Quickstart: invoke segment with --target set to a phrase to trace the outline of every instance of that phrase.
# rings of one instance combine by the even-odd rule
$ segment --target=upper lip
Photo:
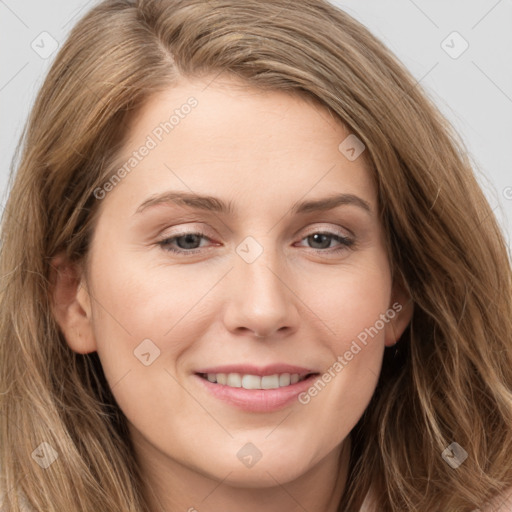
[[[248,364],[244,364],[236,365],[233,364],[229,365],[225,365],[212,367],[202,368],[195,372],[199,374],[216,374],[223,373],[227,374],[232,373],[236,373],[244,375],[266,376],[271,375],[288,373],[291,374],[299,374],[300,377],[313,373],[317,373],[314,370],[298,366],[286,364],[276,364],[268,365],[264,367],[260,367]]]

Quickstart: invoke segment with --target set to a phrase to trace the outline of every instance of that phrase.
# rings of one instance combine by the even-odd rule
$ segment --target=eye
[[[158,245],[162,247],[164,250],[176,253],[185,254],[183,253],[193,254],[199,251],[201,239],[211,240],[202,232],[186,232],[184,233],[180,233],[172,237],[168,237],[158,242]],[[173,244],[178,245],[177,249]]]
[[[173,236],[161,240],[156,243],[166,251],[172,252],[178,254],[194,254],[200,251],[205,247],[201,245],[202,240],[207,240],[211,241],[211,239],[201,232],[183,232]],[[338,233],[319,231],[310,234],[300,241],[306,240],[313,245],[309,248],[322,252],[335,253],[346,249],[354,245],[354,240]],[[340,245],[333,248],[331,244],[334,241]]]
[[[306,240],[313,245],[312,249],[318,250],[322,252],[336,252],[344,250],[354,245],[355,241],[352,239],[337,233],[318,231],[310,234],[301,240]],[[337,241],[340,245],[334,248],[330,245],[332,241]],[[325,249],[334,249],[331,251],[325,251]]]

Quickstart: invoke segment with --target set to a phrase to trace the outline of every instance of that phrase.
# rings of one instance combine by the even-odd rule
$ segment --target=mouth
[[[220,386],[224,386],[232,388],[241,388],[249,390],[269,390],[273,389],[286,388],[315,377],[320,374],[316,372],[308,373],[279,373],[263,376],[259,375],[235,373],[197,373],[196,375],[209,382]]]
[[[320,374],[310,368],[282,363],[277,363],[264,367],[247,364],[235,364],[196,369],[195,376],[203,391],[222,402],[245,412],[254,413],[271,413],[293,405],[297,401],[297,397],[311,386]]]

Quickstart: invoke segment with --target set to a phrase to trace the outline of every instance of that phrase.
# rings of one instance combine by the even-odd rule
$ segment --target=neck
[[[229,474],[219,480],[170,458],[161,452],[134,433],[133,438],[137,460],[142,470],[145,481],[146,498],[151,512],[172,512],[176,511],[199,512],[218,512],[218,510],[237,510],[243,504],[244,512],[260,512],[263,508],[267,512],[302,512],[306,510],[314,510],[318,512],[337,512],[345,488],[348,472],[350,452],[350,436],[339,446],[313,466],[305,473],[293,480],[284,482],[272,476],[273,485],[260,485],[253,483],[251,487],[230,483]]]

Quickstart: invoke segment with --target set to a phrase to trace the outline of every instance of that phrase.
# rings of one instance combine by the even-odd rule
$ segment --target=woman
[[[472,172],[463,145],[402,65],[358,22],[324,1],[285,2],[119,1],[98,4],[77,24],[54,62],[29,119],[16,177],[3,218],[1,271],[4,278],[1,313],[2,484],[6,510],[22,510],[18,498],[36,510],[168,511],[265,510],[366,511],[431,511],[510,510],[507,491],[512,485],[512,358],[511,271],[503,236]]]

